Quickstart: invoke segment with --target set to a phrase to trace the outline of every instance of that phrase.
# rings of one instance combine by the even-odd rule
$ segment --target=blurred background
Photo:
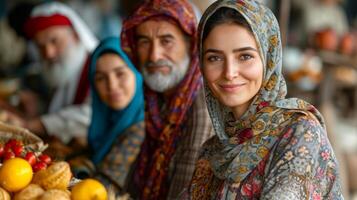
[[[284,50],[283,67],[286,80],[288,84],[288,96],[302,98],[317,106],[324,116],[327,125],[328,135],[339,161],[345,199],[357,199],[357,173],[353,173],[357,168],[357,0],[259,0],[273,10],[280,24]],[[0,120],[6,118],[1,111],[21,107],[21,101],[35,101],[37,106],[29,108],[24,108],[26,117],[36,116],[41,113],[46,105],[42,104],[48,99],[47,89],[42,82],[40,74],[41,70],[39,54],[33,43],[26,38],[22,28],[25,21],[34,5],[43,2],[49,2],[42,0],[1,0],[0,5]],[[119,36],[121,28],[121,21],[139,4],[141,0],[61,0],[76,11],[89,26],[100,40],[108,36]],[[214,1],[210,0],[190,0],[194,6],[197,17]],[[37,95],[32,97],[21,92],[28,90],[35,91]]]

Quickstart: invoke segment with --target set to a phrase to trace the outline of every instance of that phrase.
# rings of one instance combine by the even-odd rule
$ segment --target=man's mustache
[[[171,69],[173,68],[174,64],[171,62],[167,60],[159,60],[155,62],[150,61],[145,64],[144,66],[145,68],[156,67],[169,67]]]

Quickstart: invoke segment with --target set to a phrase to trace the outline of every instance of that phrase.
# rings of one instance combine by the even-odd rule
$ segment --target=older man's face
[[[36,33],[34,37],[34,41],[38,47],[43,60],[44,68],[44,72],[45,78],[51,87],[57,87],[66,84],[77,74],[80,69],[87,54],[86,50],[71,27],[65,26],[53,26]]]
[[[39,33],[35,33],[34,40],[38,47],[40,51],[40,53],[43,59],[49,62],[55,62],[59,60],[66,53],[67,47],[76,43],[77,43],[77,38],[74,32],[71,27],[65,26],[53,26],[38,32]]]
[[[145,82],[152,90],[159,92],[164,92],[173,88],[183,79],[187,71],[190,60],[189,51],[189,43],[181,29],[175,25],[166,21],[147,20],[136,28],[137,49],[137,53],[141,70],[143,74]]]

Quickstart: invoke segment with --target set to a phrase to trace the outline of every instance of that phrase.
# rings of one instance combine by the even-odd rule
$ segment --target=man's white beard
[[[87,51],[83,44],[79,42],[78,44],[71,45],[67,47],[63,56],[59,60],[52,63],[48,62],[49,61],[44,61],[44,78],[46,82],[50,88],[57,88],[63,86],[67,84],[75,78],[81,70],[84,64],[85,60],[87,56]]]
[[[145,83],[149,86],[150,89],[157,92],[163,92],[173,88],[179,84],[183,79],[184,78],[189,67],[190,59],[191,58],[187,55],[179,64],[175,64],[168,60],[160,60],[157,62],[150,62],[142,66],[142,72],[144,79]],[[168,66],[170,69],[170,73],[166,75],[165,75],[160,72],[150,73],[148,72],[148,68],[152,66],[152,67],[159,66]]]

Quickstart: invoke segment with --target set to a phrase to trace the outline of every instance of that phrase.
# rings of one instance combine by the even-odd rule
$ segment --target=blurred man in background
[[[53,135],[66,142],[73,137],[82,137],[86,136],[90,118],[90,108],[88,100],[89,84],[87,76],[88,72],[88,58],[91,52],[97,46],[97,40],[89,29],[72,9],[61,3],[54,2],[37,5],[32,11],[30,17],[25,24],[25,33],[37,46],[42,59],[44,80],[50,90],[51,99],[48,105],[47,113],[39,117],[27,120],[23,119],[22,125],[32,131],[41,136],[48,135]]]

